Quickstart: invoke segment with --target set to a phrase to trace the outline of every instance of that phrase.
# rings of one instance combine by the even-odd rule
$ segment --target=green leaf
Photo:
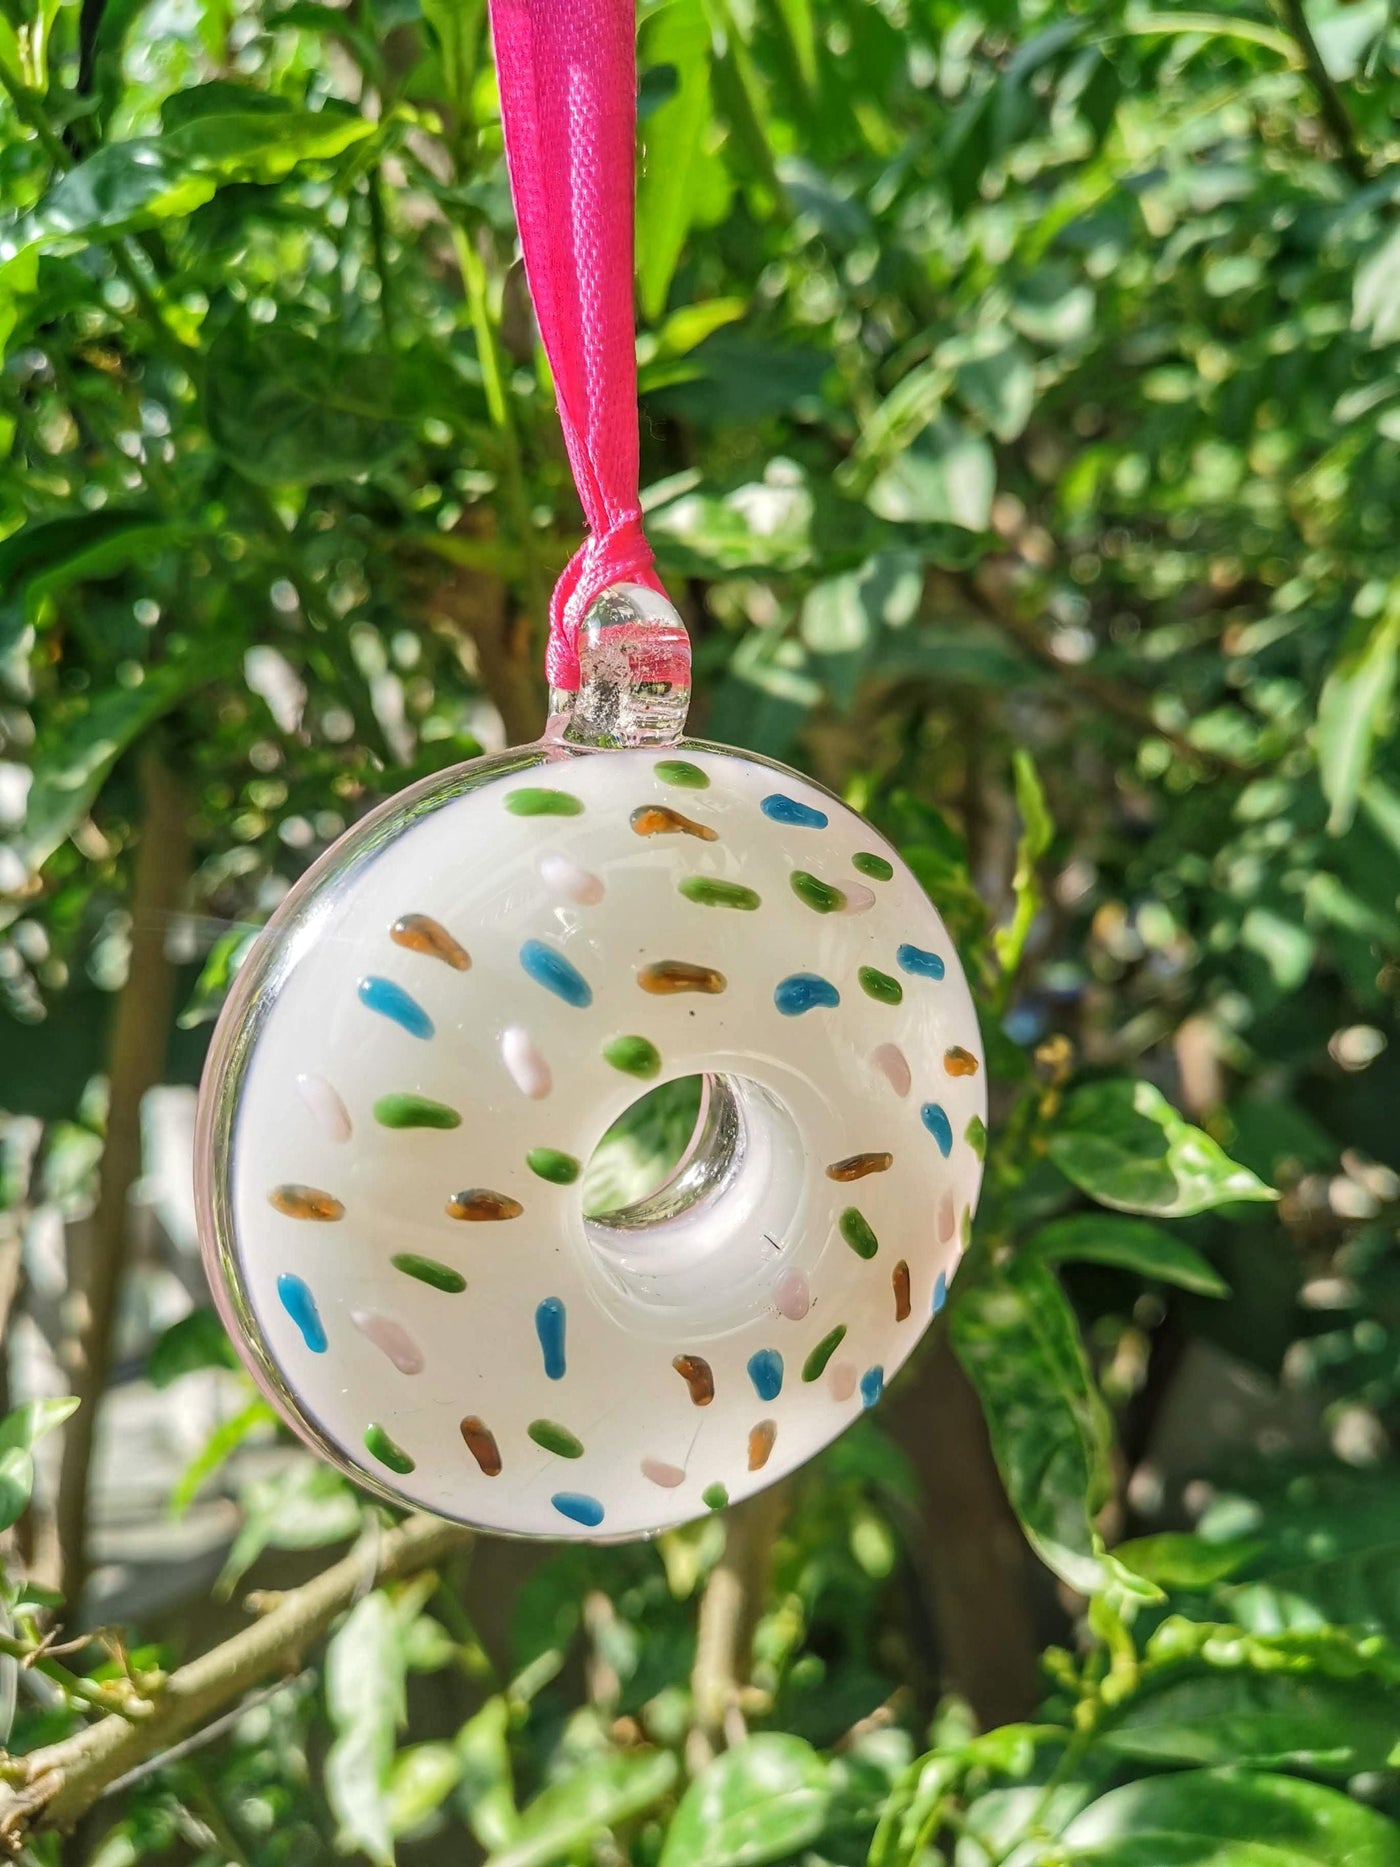
[[[1188,1771],[1149,1778],[1111,1790],[1072,1820],[1059,1839],[1078,1867],[1344,1867],[1400,1867],[1400,1827],[1335,1790],[1286,1776],[1246,1772]]]
[[[542,1867],[571,1858],[606,1830],[613,1829],[649,1811],[671,1791],[680,1767],[671,1752],[655,1751],[605,1755],[585,1762],[567,1777],[549,1786],[522,1811],[511,1843],[489,1857],[489,1867]]]
[[[350,354],[278,323],[263,330],[237,320],[218,336],[211,350],[207,402],[210,435],[223,454],[251,479],[270,486],[303,484],[364,474],[389,461],[411,441],[413,430],[393,361],[375,353]]]
[[[196,1309],[164,1331],[152,1348],[147,1365],[147,1377],[157,1389],[166,1387],[186,1373],[212,1367],[235,1369],[239,1366],[237,1354],[216,1312],[208,1306]]]
[[[1165,1230],[1146,1221],[1128,1217],[1086,1213],[1072,1215],[1053,1222],[1036,1233],[1024,1247],[1048,1262],[1078,1261],[1112,1265],[1206,1296],[1228,1296],[1229,1287],[1202,1254]]]
[[[1185,1217],[1238,1201],[1270,1200],[1278,1196],[1248,1169],[1231,1160],[1210,1137],[1186,1121],[1149,1082],[1112,1080],[1082,1086],[1067,1100],[1060,1129],[1048,1141],[1049,1156],[1071,1182],[1102,1204],[1119,1210],[1163,1217]]]
[[[1024,432],[1035,405],[1036,385],[1034,363],[1029,353],[1020,342],[1005,331],[982,332],[955,366],[954,381],[958,396],[967,408],[982,420],[993,435],[1004,443],[1014,440]],[[940,360],[946,360],[946,352],[940,351]]]
[[[273,183],[304,162],[331,160],[376,131],[368,119],[335,111],[252,111],[196,117],[168,134],[108,144],[60,178],[38,204],[14,228],[0,258],[28,247],[59,248],[105,243],[177,216],[185,216],[212,199],[220,187],[233,182]]]
[[[473,1835],[484,1850],[503,1849],[515,1836],[519,1823],[514,1794],[509,1738],[511,1705],[503,1694],[489,1699],[457,1733],[456,1746],[460,1758],[461,1792],[460,1802]]]
[[[792,1861],[821,1835],[827,1820],[831,1794],[826,1761],[801,1738],[781,1732],[757,1735],[717,1758],[691,1783],[668,1829],[659,1867],[755,1867],[759,1863]]]
[[[473,88],[481,53],[485,0],[423,0],[422,13],[438,42],[446,99],[460,116],[471,110]]]
[[[1088,1364],[1076,1319],[1056,1277],[1041,1260],[1023,1254],[962,1293],[952,1308],[950,1334],[953,1347],[981,1399],[996,1460],[1012,1504],[1031,1543],[1047,1565],[1082,1593],[1095,1593],[1119,1578],[1105,1560],[1092,1520],[1110,1494],[1111,1423]]]
[[[274,1425],[277,1417],[267,1403],[260,1398],[256,1398],[234,1415],[218,1424],[197,1454],[191,1459],[172,1489],[169,1505],[171,1517],[178,1518],[187,1510],[203,1485],[255,1431]],[[236,1551],[246,1531],[246,1526],[235,1546]]]
[[[1026,942],[1042,902],[1037,866],[1053,840],[1054,826],[1045,803],[1044,794],[1033,760],[1024,748],[1017,748],[1013,757],[1014,790],[1022,825],[1013,880],[1014,908],[1011,924],[996,931],[993,942],[999,965],[1007,982],[1013,981],[1023,956]]]
[[[337,1845],[346,1852],[359,1849],[380,1867],[393,1867],[391,1772],[397,1730],[405,1714],[403,1642],[400,1621],[386,1592],[376,1589],[357,1602],[328,1644],[325,1667],[326,1707],[335,1735],[326,1758],[324,1776],[327,1800],[337,1823]]]
[[[1302,1769],[1341,1775],[1384,1768],[1398,1738],[1394,1685],[1372,1678],[1341,1679],[1284,1672],[1261,1673],[1238,1668],[1171,1679],[1138,1693],[1112,1720],[1100,1738],[1111,1751],[1145,1760],[1209,1766],[1230,1765]]]
[[[905,451],[877,476],[868,494],[868,506],[880,517],[895,523],[948,523],[976,533],[987,529],[996,483],[995,461],[989,443],[947,417],[940,417],[929,424]]]
[[[1315,1631],[1332,1623],[1400,1640],[1400,1487],[1388,1466],[1370,1472],[1335,1469],[1293,1475],[1249,1498],[1224,1492],[1201,1522],[1206,1537],[1244,1533],[1266,1546],[1243,1580],[1229,1582],[1219,1591],[1223,1612],[1253,1634],[1274,1635],[1288,1630]]]
[[[1320,780],[1330,807],[1328,831],[1335,836],[1344,833],[1352,824],[1359,793],[1368,773],[1373,745],[1386,728],[1396,683],[1397,659],[1400,654],[1400,591],[1397,587],[1385,609],[1361,638],[1350,642],[1329,673],[1320,696],[1315,734]]]
[[[1369,331],[1372,343],[1379,346],[1400,340],[1400,228],[1382,236],[1356,270],[1353,289],[1353,328],[1359,331]]]
[[[295,1550],[319,1549],[351,1539],[362,1525],[362,1506],[357,1493],[339,1472],[319,1459],[301,1456],[271,1472],[257,1471],[240,1485],[238,1500],[243,1521],[217,1582],[215,1594],[226,1599],[255,1560],[268,1548]],[[258,1401],[238,1421],[238,1440],[272,1420],[270,1409]],[[206,1448],[207,1468],[235,1448],[220,1440],[221,1427]]]
[[[30,1501],[34,1480],[33,1448],[39,1440],[70,1417],[80,1405],[78,1398],[69,1396],[30,1401],[9,1413],[0,1422],[0,1531],[8,1529],[20,1518]]]
[[[461,1774],[461,1761],[453,1746],[443,1742],[426,1742],[406,1747],[394,1755],[389,1774],[389,1823],[394,1836],[404,1835],[419,1827],[439,1808],[456,1786]]]
[[[184,543],[196,534],[197,527],[155,520],[140,512],[116,508],[104,508],[28,525],[0,543],[0,656],[11,648],[27,624],[36,620],[41,603],[81,580],[108,578],[133,565],[146,565],[162,551]]]
[[[664,313],[672,279],[698,207],[704,156],[703,141],[710,119],[710,29],[701,0],[674,0],[655,17],[644,40],[647,63],[672,66],[680,76],[677,91],[646,121],[636,204],[636,242],[640,304],[644,318],[653,323]]]
[[[1187,1533],[1163,1532],[1116,1545],[1114,1556],[1130,1569],[1163,1587],[1200,1591],[1224,1580],[1255,1559],[1266,1546],[1260,1538],[1238,1537],[1215,1541]]]
[[[140,736],[198,686],[213,678],[214,671],[191,655],[182,661],[167,661],[147,670],[138,685],[97,688],[93,697],[62,716],[36,748],[20,850],[36,872],[90,810],[117,759]]]
[[[0,363],[4,360],[6,347],[17,323],[23,302],[34,293],[38,282],[38,255],[28,250],[0,264]],[[0,579],[0,589],[7,590],[7,585]]]

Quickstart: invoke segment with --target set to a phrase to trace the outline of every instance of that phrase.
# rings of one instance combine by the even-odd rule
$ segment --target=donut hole
[[[605,1221],[651,1198],[671,1180],[692,1148],[701,1122],[702,1106],[708,1093],[707,1078],[698,1074],[670,1079],[642,1093],[607,1130],[588,1161],[581,1180],[584,1217]]]
[[[681,1321],[691,1330],[722,1331],[772,1307],[774,1286],[788,1264],[790,1242],[798,1236],[805,1193],[805,1159],[798,1126],[783,1100],[765,1086],[738,1074],[675,1078],[638,1098],[604,1136],[584,1172],[584,1229],[602,1295],[614,1312],[636,1323]],[[640,1157],[631,1180],[617,1166],[617,1151],[628,1143]]]

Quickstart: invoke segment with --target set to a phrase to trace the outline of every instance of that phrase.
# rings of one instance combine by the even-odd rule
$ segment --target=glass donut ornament
[[[877,1400],[943,1303],[977,1202],[985,1137],[984,1060],[970,993],[942,920],[897,852],[841,801],[791,769],[726,747],[680,739],[687,697],[680,618],[652,591],[624,587],[593,604],[583,633],[579,693],[560,696],[541,741],[452,768],[399,794],[345,834],[287,895],[240,972],[212,1041],[197,1131],[200,1224],[213,1292],[251,1371],[301,1438],[380,1497],[494,1531],[557,1537],[645,1536],[751,1494],[808,1459]],[[698,1125],[679,1165],[658,1192],[603,1219],[585,1216],[579,1179],[602,1135],[652,1085],[698,1074],[704,1085]]]

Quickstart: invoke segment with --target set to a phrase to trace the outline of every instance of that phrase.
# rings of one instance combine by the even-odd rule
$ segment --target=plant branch
[[[691,1680],[694,1721],[687,1745],[687,1766],[696,1775],[724,1744],[743,1740],[744,1730],[741,1701],[748,1678],[752,1635],[768,1588],[774,1544],[786,1506],[786,1486],[774,1485],[734,1507],[727,1516],[725,1550],[707,1581],[699,1608],[695,1658]]]
[[[82,1404],[64,1429],[55,1523],[61,1574],[54,1579],[71,1605],[77,1605],[86,1576],[89,1479],[100,1405],[110,1373],[113,1328],[127,1254],[129,1194],[141,1170],[141,1107],[144,1095],[161,1080],[175,993],[175,969],[165,949],[167,929],[182,900],[190,872],[190,847],[185,795],[157,747],[151,746],[139,762],[142,811],[131,896],[131,950],[127,978],[118,995],[108,1046],[109,1104],[96,1207],[73,1292],[78,1308],[73,1337],[66,1347],[64,1374]]]
[[[1328,71],[1311,30],[1302,0],[1278,0],[1280,13],[1289,32],[1298,46],[1306,72],[1341,165],[1352,180],[1364,187],[1371,180],[1367,160],[1360,145],[1355,127],[1339,88]]]
[[[170,1675],[156,1696],[149,1715],[138,1723],[112,1714],[66,1739],[17,1759],[25,1768],[25,1782],[7,1792],[0,1788],[0,1843],[16,1853],[36,1831],[69,1829],[115,1781],[174,1746],[268,1678],[291,1671],[368,1584],[377,1585],[427,1570],[465,1544],[469,1534],[457,1526],[421,1514],[355,1550],[308,1583],[287,1593],[266,1616]]]
[[[127,1720],[139,1719],[147,1708],[145,1701],[135,1696],[128,1685],[106,1685],[73,1673],[42,1648],[11,1635],[0,1634],[0,1653],[24,1668],[39,1672],[56,1685],[67,1696],[104,1713],[110,1713]]]

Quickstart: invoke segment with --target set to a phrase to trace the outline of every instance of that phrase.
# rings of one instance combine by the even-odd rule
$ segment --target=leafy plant
[[[206,1310],[150,1323],[151,1228],[133,1224],[158,1086],[193,1085],[210,1024],[256,929],[296,875],[381,796],[450,762],[539,731],[544,603],[579,521],[521,286],[482,0],[221,0],[183,11],[124,0],[0,0],[0,1280],[13,1411],[0,1427],[6,1666],[15,1704],[0,1776],[0,1837],[38,1862],[220,1861],[597,1862],[993,1867],[1384,1867],[1399,1860],[1396,1124],[1400,773],[1394,731],[1400,556],[1394,8],[1308,0],[1226,14],[904,0],[646,0],[640,10],[639,357],[647,528],[696,645],[695,732],[799,763],[873,817],[941,907],[977,994],[994,1090],[982,1207],[942,1313],[886,1403],[777,1494],[641,1546],[520,1552],[384,1513],[284,1443]],[[168,1476],[176,1514],[219,1492],[236,1518],[215,1600],[253,1586],[260,1613],[234,1631],[149,1590],[124,1624],[87,1588],[118,1466],[95,1422],[136,1384],[219,1395],[217,1424]],[[693,1120],[693,1084],[643,1104],[592,1165],[588,1194],[601,1210],[656,1182]],[[75,1400],[44,1399],[44,1334]]]

